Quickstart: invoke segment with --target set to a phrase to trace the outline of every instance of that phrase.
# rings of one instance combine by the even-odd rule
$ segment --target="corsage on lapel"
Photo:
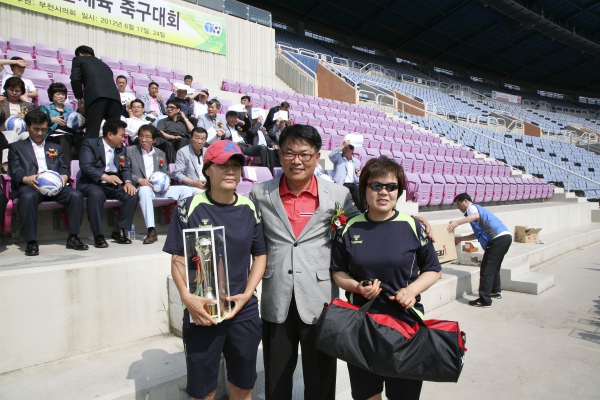
[[[164,164],[164,159],[160,157],[159,158],[158,162],[160,167],[162,167]]]
[[[219,121],[217,124],[218,128],[222,128],[223,127],[223,123]]]
[[[360,175],[360,170],[361,169],[357,168],[355,169],[355,173],[357,176]]]
[[[331,222],[331,226],[328,232],[328,237],[333,240],[338,230],[343,230],[347,222],[347,218],[343,206],[339,202],[335,202],[335,209],[332,215]]]
[[[57,157],[58,156],[58,152],[55,149],[49,148],[46,154],[49,157],[47,158],[53,159]]]
[[[119,155],[119,167],[122,168],[125,166],[125,156],[121,155],[120,157]]]

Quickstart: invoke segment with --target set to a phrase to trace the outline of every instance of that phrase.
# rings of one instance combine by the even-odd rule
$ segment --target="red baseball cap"
[[[237,157],[242,167],[245,165],[245,157],[241,150],[236,143],[230,140],[218,140],[209,146],[206,151],[204,157],[204,163],[211,162],[218,164],[224,164],[232,157]]]

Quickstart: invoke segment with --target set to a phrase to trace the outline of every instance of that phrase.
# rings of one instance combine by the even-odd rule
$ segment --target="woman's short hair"
[[[21,94],[25,94],[26,90],[24,82],[21,78],[17,77],[11,77],[6,80],[4,85],[3,88],[5,92],[9,89],[15,87],[19,87],[21,91]]]
[[[314,127],[307,125],[296,124],[285,127],[282,131],[279,138],[279,147],[283,149],[283,147],[289,139],[294,143],[299,142],[306,142],[317,151],[321,151],[320,150],[322,146],[322,141],[321,137],[319,133]]]
[[[365,165],[360,173],[358,188],[361,198],[366,202],[366,194],[367,184],[370,178],[386,177],[389,173],[397,177],[398,183],[398,199],[402,195],[405,188],[405,174],[401,165],[392,159],[386,156],[379,156],[381,157],[370,159]]]
[[[63,93],[66,97],[67,93],[67,89],[63,82],[61,82],[51,83],[47,90],[48,96],[50,101],[53,101],[53,98],[54,94],[59,93]]]

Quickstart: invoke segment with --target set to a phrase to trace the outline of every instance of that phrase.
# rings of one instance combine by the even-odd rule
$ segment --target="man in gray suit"
[[[140,206],[148,232],[142,244],[150,244],[156,242],[158,237],[155,227],[154,211],[153,202],[154,198],[167,198],[175,200],[180,200],[189,197],[193,194],[191,188],[184,186],[171,186],[165,191],[159,192],[155,192],[155,187],[149,179],[152,173],[159,171],[164,173],[168,176],[168,166],[164,152],[152,146],[159,136],[158,130],[150,124],[140,126],[138,133],[139,144],[127,147],[127,155],[130,160],[133,184],[138,188],[138,194]]]
[[[204,153],[206,149],[204,148],[207,138],[207,133],[204,128],[198,127],[193,129],[191,133],[190,144],[182,148],[177,152],[175,166],[174,170],[171,177],[183,185],[189,186],[194,193],[200,193],[205,191],[206,179],[202,173]]]
[[[225,129],[227,124],[224,116],[219,113],[221,106],[220,102],[216,99],[212,99],[207,102],[207,113],[197,117],[198,121],[197,126],[205,129],[208,133],[207,143],[210,145],[215,141],[226,135]]]
[[[265,391],[267,400],[292,400],[293,376],[297,361],[299,342],[301,347],[304,382],[304,399],[335,400],[336,359],[316,350],[316,322],[323,309],[323,305],[339,295],[339,289],[330,279],[331,242],[326,234],[331,228],[331,216],[338,204],[344,208],[348,219],[358,214],[347,188],[315,177],[314,171],[319,162],[322,142],[318,132],[314,127],[303,125],[293,125],[285,128],[279,137],[280,160],[285,175],[254,186],[250,194],[251,199],[259,204],[264,222],[263,226],[268,258],[266,270],[262,280],[261,313],[263,321],[263,353],[265,372]]]

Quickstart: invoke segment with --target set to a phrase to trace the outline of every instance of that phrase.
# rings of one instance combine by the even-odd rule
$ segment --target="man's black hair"
[[[166,104],[167,106],[171,104],[176,107],[180,109],[181,109],[181,102],[179,100],[175,99],[169,99]]]
[[[241,97],[241,100],[247,99],[250,103],[251,99],[250,96],[246,95],[245,95]]]
[[[285,101],[281,103],[280,106],[282,108],[286,108],[290,107],[290,104],[287,102]]]
[[[153,81],[148,84],[148,88],[153,85],[157,85],[155,86],[160,87],[159,84]]]
[[[140,103],[142,106],[143,109],[145,106],[144,102],[138,98],[135,99],[130,102],[130,107],[135,103]]]
[[[140,126],[140,128],[138,130],[138,138],[142,131],[147,131],[151,132],[152,136],[152,139],[156,139],[159,137],[159,133],[158,129],[151,124],[147,124]]]
[[[282,149],[287,140],[291,140],[293,143],[300,142],[306,142],[317,151],[320,151],[322,145],[322,141],[321,137],[318,132],[314,127],[307,125],[295,124],[297,125],[286,126],[282,131],[279,138],[279,147]]]
[[[115,135],[116,135],[120,127],[121,128],[125,129],[127,127],[127,123],[124,121],[120,119],[116,118],[110,118],[105,120],[102,130],[103,130],[103,136],[105,137],[107,136],[109,132]]]
[[[91,56],[95,56],[94,50],[91,47],[83,45],[78,47],[77,47],[75,51],[75,55],[77,56],[86,54]]]
[[[120,75],[116,77],[115,81],[116,81],[121,78],[125,79],[127,83],[127,81],[128,81],[126,76],[122,75]]]
[[[238,116],[238,112],[234,111],[227,111],[226,115],[225,113],[226,118],[232,116],[236,116],[236,117]]]
[[[458,194],[454,199],[453,201],[454,203],[458,202],[462,202],[465,200],[469,200],[467,201],[472,202],[472,199],[469,194],[465,193],[461,193],[463,194]]]
[[[186,79],[190,79],[193,80],[193,77],[192,76],[188,74],[189,75],[185,75],[184,78],[184,82]]]
[[[43,124],[45,121],[49,126],[51,121],[49,117],[46,113],[38,111],[32,111],[25,114],[24,120],[27,126],[31,126],[33,124]]]
[[[206,103],[207,105],[208,106],[212,104],[215,104],[218,110],[222,109],[221,108],[221,103],[216,99],[211,99]]]
[[[192,138],[196,132],[202,133],[206,134],[206,138],[208,137],[208,133],[205,128],[201,127],[195,127],[190,133],[190,138]]]

